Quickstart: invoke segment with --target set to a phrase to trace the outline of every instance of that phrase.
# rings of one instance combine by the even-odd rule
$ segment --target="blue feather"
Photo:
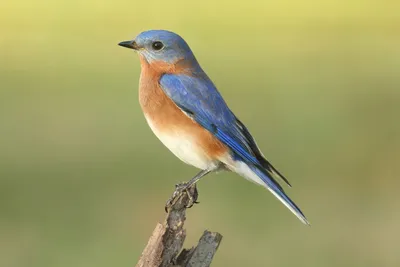
[[[237,126],[237,119],[228,107],[222,97],[216,89],[214,85],[206,75],[195,76],[166,74],[161,77],[160,83],[164,91],[175,103],[179,107],[186,112],[191,114],[192,118],[202,126],[214,134],[218,139],[229,147],[234,153],[247,162],[262,166],[257,159],[252,153],[249,147],[248,140]]]
[[[204,72],[193,73],[196,76],[165,74],[160,78],[160,84],[163,90],[170,99],[189,116],[203,127],[209,131],[232,151],[234,159],[245,162],[249,167],[264,183],[267,188],[288,208],[305,224],[309,224],[303,213],[289,197],[285,193],[282,188],[271,176],[275,173],[290,185],[284,177],[263,157],[254,140],[246,128],[235,116],[228,107],[214,85]]]
[[[228,135],[226,134],[222,131],[218,129],[216,133],[215,132],[215,136],[225,144],[243,159],[253,164],[258,165],[259,165],[259,161],[252,155],[242,147],[232,138]]]
[[[289,209],[304,223],[308,225],[310,225],[310,224],[303,213],[297,205],[288,197],[284,191],[281,186],[274,181],[266,172],[264,172],[260,169],[253,166],[251,168],[262,180],[267,186],[267,187],[285,206]]]

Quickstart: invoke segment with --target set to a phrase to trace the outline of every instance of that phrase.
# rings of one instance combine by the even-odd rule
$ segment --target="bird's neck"
[[[139,101],[143,111],[156,108],[156,106],[163,104],[159,101],[164,98],[163,93],[160,87],[159,81],[163,73],[159,71],[148,63],[144,57],[140,57],[141,65],[141,71],[139,83]]]
[[[181,74],[192,75],[196,73],[202,71],[198,63],[195,58],[191,59],[183,58],[183,57],[177,60],[173,63],[171,63],[164,61],[155,60],[149,62],[144,56],[140,56],[141,67],[143,72],[144,69],[151,69],[157,73],[161,76],[164,74],[174,74],[178,75]]]
[[[141,70],[140,80],[139,85],[139,100],[142,107],[143,108],[150,105],[155,108],[155,104],[161,104],[161,100],[165,95],[160,86],[159,82],[161,78],[164,74],[189,75],[191,76],[196,75],[196,71],[200,68],[195,60],[194,68],[192,63],[187,61],[183,59],[177,61],[176,63],[172,64],[162,61],[156,61],[148,62],[144,56],[140,56]],[[156,102],[152,99],[159,99],[160,101]]]

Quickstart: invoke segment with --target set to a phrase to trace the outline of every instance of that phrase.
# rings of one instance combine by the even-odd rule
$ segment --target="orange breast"
[[[180,134],[181,138],[186,138],[183,136],[190,136],[191,141],[196,143],[196,147],[200,147],[208,157],[216,159],[228,151],[227,147],[208,131],[202,127],[196,122],[190,118],[178,108],[172,100],[164,93],[159,84],[159,80],[161,76],[161,72],[156,68],[154,68],[148,64],[145,60],[141,58],[142,71],[141,73],[139,89],[139,101],[146,118],[158,132],[161,132],[166,135],[172,135],[180,133],[185,133],[184,135]]]

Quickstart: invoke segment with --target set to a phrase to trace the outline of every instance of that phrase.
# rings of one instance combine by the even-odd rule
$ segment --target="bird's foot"
[[[186,208],[190,208],[195,204],[199,203],[198,201],[197,203],[198,193],[196,186],[197,185],[191,185],[188,183],[180,183],[175,185],[175,190],[171,197],[170,197],[166,203],[165,207],[165,211],[168,212],[168,210],[176,204],[182,197],[185,193],[187,195],[187,199],[184,204],[185,209]]]

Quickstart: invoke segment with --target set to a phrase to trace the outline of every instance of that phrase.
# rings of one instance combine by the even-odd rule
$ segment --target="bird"
[[[280,179],[291,187],[288,181],[265,157],[247,128],[230,109],[212,81],[201,67],[187,42],[179,35],[173,32],[165,30],[150,30],[139,33],[133,40],[119,42],[120,46],[132,49],[139,55],[141,70],[139,81],[139,102],[147,122],[151,129],[160,141],[177,157],[185,163],[201,170],[188,182],[177,185],[172,199],[188,189],[209,173],[225,170],[236,173],[245,178],[267,189],[287,207],[304,224],[309,225],[308,220],[298,206],[290,199],[276,179]]]

